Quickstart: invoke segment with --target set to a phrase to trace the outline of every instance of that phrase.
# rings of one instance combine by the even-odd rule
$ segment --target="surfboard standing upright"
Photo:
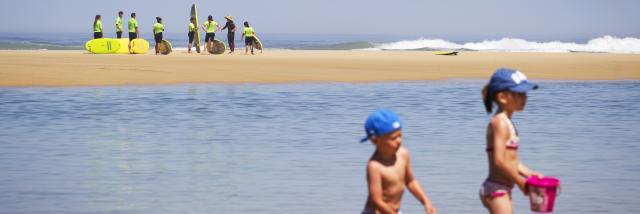
[[[200,41],[200,37],[198,21],[198,17],[197,13],[196,4],[194,3],[191,8],[191,12],[189,13],[192,15],[190,16],[195,18],[195,24],[194,22],[195,28],[195,36],[194,41],[195,39],[195,44],[196,52],[199,53],[200,53],[200,45],[201,45]]]

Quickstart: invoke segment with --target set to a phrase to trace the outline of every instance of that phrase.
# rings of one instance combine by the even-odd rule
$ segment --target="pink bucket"
[[[540,178],[533,176],[527,179],[526,183],[529,189],[529,193],[531,208],[532,211],[537,212],[553,212],[554,202],[559,190],[560,181],[556,178],[550,177],[546,177]]]

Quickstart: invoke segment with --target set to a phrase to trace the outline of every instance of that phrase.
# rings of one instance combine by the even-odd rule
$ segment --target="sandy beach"
[[[80,51],[0,51],[0,86],[7,87],[36,86],[53,86],[151,85],[156,84],[208,83],[277,83],[300,82],[364,82],[462,79],[486,79],[497,67],[507,67],[516,68],[526,73],[530,79],[561,80],[640,80],[640,55],[636,54],[566,53],[524,53],[502,52],[462,52],[457,56],[436,56],[432,52],[416,51],[289,51],[285,50],[269,51],[251,56],[239,52],[233,55],[218,55],[188,54],[182,50],[166,56],[157,56],[152,54],[136,55],[101,55],[91,54]]]

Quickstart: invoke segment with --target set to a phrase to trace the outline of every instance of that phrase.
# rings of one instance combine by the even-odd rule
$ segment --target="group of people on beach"
[[[229,54],[233,54],[235,50],[235,33],[237,29],[232,16],[225,16],[226,22],[225,26],[221,28],[218,23],[213,20],[213,16],[209,15],[206,22],[202,26],[202,30],[205,31],[205,42],[204,47],[205,51],[212,46],[215,38],[215,32],[221,31],[227,29],[227,39],[230,51]],[[245,40],[245,54],[248,54],[249,50],[251,50],[251,54],[254,54],[255,38],[256,34],[254,29],[245,20],[241,40]],[[156,22],[153,26],[153,30],[156,54],[159,54],[159,46],[163,39],[164,26],[161,17],[156,17]],[[133,12],[127,23],[128,24],[129,40],[130,41],[139,37],[139,30],[135,12]],[[188,26],[188,53],[191,53],[192,48],[195,35],[198,31],[197,27],[195,24],[196,17],[191,17]],[[101,14],[96,14],[93,24],[94,39],[104,38]],[[122,36],[123,28],[123,23],[122,19],[124,12],[119,10],[115,23],[116,29],[116,35],[119,40]]]
[[[523,111],[527,100],[527,92],[538,88],[537,84],[529,82],[524,74],[517,70],[500,68],[492,76],[488,84],[483,88],[482,93],[484,105],[488,114],[494,113],[494,107],[498,107],[487,126],[486,137],[486,150],[489,168],[488,176],[481,185],[479,192],[479,198],[486,209],[491,213],[513,213],[511,192],[515,185],[526,195],[531,191],[526,182],[527,178],[535,177],[542,178],[542,174],[530,169],[519,161],[518,156],[519,139],[517,130],[511,120],[513,113]],[[366,170],[366,177],[368,185],[368,195],[363,214],[389,213],[400,213],[401,200],[405,187],[423,204],[425,213],[433,214],[438,212],[414,176],[410,161],[408,150],[402,146],[402,135],[401,130],[403,125],[397,114],[391,110],[382,108],[377,110],[369,115],[364,125],[366,136],[360,142],[370,141],[376,148],[368,162]]]

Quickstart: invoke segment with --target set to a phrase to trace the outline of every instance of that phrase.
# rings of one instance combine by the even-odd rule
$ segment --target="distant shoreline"
[[[373,82],[462,79],[487,79],[497,67],[509,67],[521,70],[534,80],[640,80],[640,54],[584,53],[479,52],[462,52],[457,56],[439,56],[427,51],[347,51],[269,50],[254,56],[246,56],[243,49],[238,48],[235,55],[220,55],[188,54],[184,51],[178,51],[166,56],[156,56],[151,54],[137,55],[97,55],[75,50],[38,50],[0,51],[0,86],[5,87],[44,86],[51,87],[79,86],[152,85],[203,83],[276,83],[335,82]]]

